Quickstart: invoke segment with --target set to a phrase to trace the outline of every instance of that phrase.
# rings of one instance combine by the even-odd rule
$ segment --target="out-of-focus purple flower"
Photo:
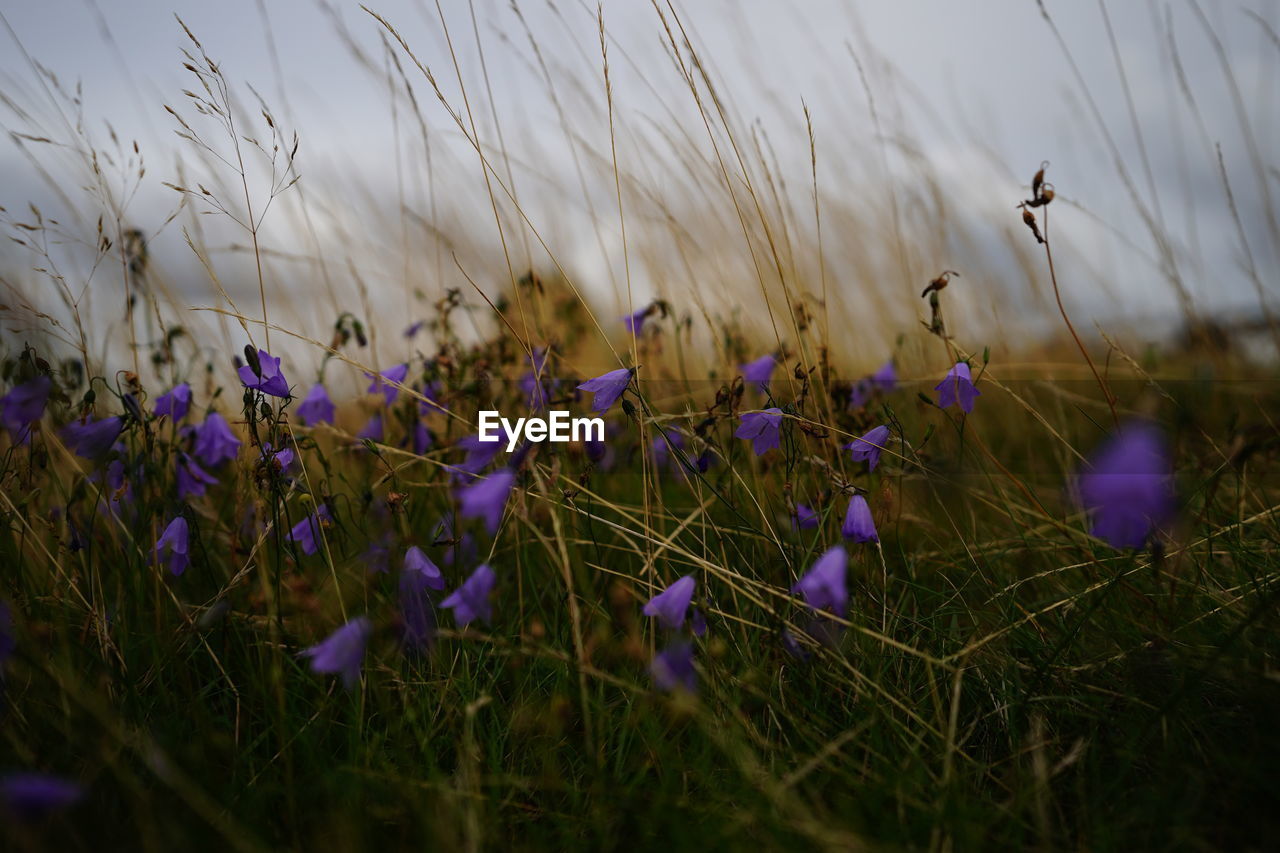
[[[336,409],[334,404],[330,398],[325,387],[322,383],[316,383],[311,387],[303,401],[297,408],[297,413],[305,425],[310,426],[320,423],[333,423]]]
[[[405,329],[403,334],[406,339],[412,339],[419,333],[425,324],[425,321],[420,320],[413,323]]]
[[[638,335],[642,333],[645,321],[652,312],[654,306],[648,305],[623,317],[622,321],[628,333],[634,335]]]
[[[349,621],[320,643],[303,650],[300,654],[311,658],[311,670],[319,674],[338,674],[347,690],[353,689],[358,683],[367,642],[372,633],[372,623],[366,616],[360,616]]]
[[[75,782],[49,774],[25,772],[14,772],[0,777],[0,798],[10,812],[21,818],[31,820],[68,807],[79,801],[84,794],[82,786]]]
[[[15,442],[24,442],[29,434],[29,427],[43,416],[52,388],[52,382],[49,377],[41,375],[13,388],[0,399],[0,421],[10,434]]]
[[[1,670],[11,657],[16,649],[16,640],[14,634],[11,607],[5,602],[0,600],[0,668]]]
[[[164,559],[166,552],[168,556],[167,566],[171,574],[175,576],[181,576],[190,564],[189,547],[189,528],[187,520],[182,516],[176,516],[167,526],[154,546],[157,560]]]
[[[891,359],[870,376],[870,382],[879,390],[884,393],[892,392],[897,387],[897,374],[895,366]]]
[[[1177,510],[1171,460],[1166,440],[1157,426],[1147,421],[1129,421],[1094,453],[1087,468],[1078,478],[1078,489],[1082,504],[1092,517],[1091,534],[1117,549],[1142,548],[1157,531],[1171,522]]]
[[[366,392],[371,394],[378,393],[382,394],[387,405],[393,404],[399,393],[398,387],[389,383],[403,384],[408,372],[408,364],[404,363],[391,367],[377,375],[366,373],[365,377],[373,380]]]
[[[667,467],[671,460],[671,449],[673,448],[679,451],[683,451],[686,443],[682,434],[673,429],[659,428],[659,433],[651,442],[652,457],[656,467],[661,468]]]
[[[851,539],[855,542],[880,542],[869,507],[864,497],[859,494],[854,494],[851,499],[841,528],[843,536]]]
[[[546,407],[551,393],[560,382],[549,376],[546,366],[548,351],[546,347],[535,348],[529,360],[531,369],[519,378],[518,384],[526,400],[527,404],[532,410],[537,411]]]
[[[844,449],[850,449],[853,461],[868,461],[868,471],[874,470],[890,437],[890,429],[886,424],[876,427],[848,444],[844,445]]]
[[[643,608],[644,615],[657,618],[663,626],[672,630],[676,630],[683,626],[696,584],[692,575],[686,575],[674,582],[667,588],[650,599]]]
[[[382,416],[378,413],[374,413],[370,418],[362,429],[357,433],[357,439],[368,440],[377,443],[382,442],[384,433]]]
[[[176,459],[176,478],[178,495],[180,499],[186,499],[190,497],[200,497],[205,494],[208,486],[217,484],[217,479],[209,474],[189,455],[185,453],[178,453]]]
[[[792,632],[784,629],[781,635],[781,639],[784,650],[793,657],[801,661],[805,661],[809,658],[810,654],[800,643]]]
[[[862,379],[852,384],[850,391],[850,407],[854,409],[860,409],[864,407],[871,398],[873,384],[867,379]]]
[[[772,374],[778,363],[772,354],[767,354],[750,362],[740,365],[745,384],[763,389],[771,380]]]
[[[283,398],[290,396],[288,383],[281,370],[281,359],[273,356],[264,350],[259,349],[257,358],[260,372],[255,374],[252,366],[247,364],[238,368],[238,375],[242,383],[246,388],[258,390],[267,395]]]
[[[320,532],[325,522],[330,522],[332,518],[326,505],[321,505],[317,510],[296,524],[291,528],[290,535],[291,540],[299,545],[305,555],[313,555],[318,551]]]
[[[452,609],[458,625],[462,628],[478,617],[487,624],[492,620],[492,610],[490,598],[496,579],[495,574],[489,564],[480,564],[461,585],[441,603],[442,607]]]
[[[939,393],[938,407],[945,408],[958,403],[964,412],[968,413],[972,412],[976,397],[981,395],[972,382],[970,366],[964,362],[957,362],[948,372],[942,381],[935,388]]]
[[[467,452],[463,461],[457,467],[460,471],[470,474],[477,474],[489,465],[506,444],[509,438],[509,434],[504,428],[501,440],[490,442],[481,442],[478,435],[469,435],[459,439],[455,446],[462,448]]]
[[[715,455],[709,447],[704,449],[697,459],[695,464],[699,472],[705,474],[715,462]]]
[[[692,646],[686,642],[677,642],[664,649],[656,655],[650,666],[650,673],[657,687],[665,692],[680,689],[690,692],[695,692],[697,684],[696,672],[694,667]]]
[[[273,465],[281,472],[286,471],[293,463],[296,457],[293,448],[284,447],[277,450],[267,441],[263,447],[260,457],[261,462]]]
[[[157,417],[167,416],[174,421],[181,421],[186,415],[190,408],[192,397],[192,390],[189,383],[183,382],[158,397],[155,402],[154,413]]]
[[[847,554],[843,547],[835,546],[823,554],[792,588],[792,592],[800,594],[804,599],[806,604],[815,611],[829,609],[839,616],[844,616],[848,605],[849,595],[846,583],[847,561]]]
[[[431,435],[424,423],[420,420],[416,420],[413,429],[412,434],[413,452],[417,455],[424,455],[432,446],[432,440]]]
[[[96,420],[83,421],[75,420],[65,426],[62,433],[64,439],[73,452],[82,457],[89,459],[94,459],[104,455],[110,450],[123,429],[123,421],[117,415]]]
[[[445,580],[440,570],[418,546],[410,546],[407,550],[404,558],[403,575],[412,575],[421,579],[423,586],[439,591],[445,589]]]
[[[735,433],[735,437],[752,440],[753,450],[758,457],[769,450],[778,448],[780,444],[780,432],[783,416],[780,408],[773,407],[759,412],[749,412],[741,415],[741,424]]]
[[[209,413],[204,421],[196,430],[196,436],[193,448],[195,455],[205,464],[213,468],[227,461],[236,458],[241,442],[222,415],[215,411]]]
[[[819,526],[820,521],[818,516],[811,508],[806,505],[797,503],[795,509],[795,513],[792,518],[793,527],[798,530],[813,529]]]
[[[437,624],[434,608],[428,590],[443,587],[443,577],[440,578],[440,587],[434,587],[432,579],[422,572],[409,570],[407,557],[406,566],[400,577],[399,585],[400,605],[402,620],[402,640],[404,648],[413,651],[423,651],[430,647],[434,639]]]
[[[707,631],[707,623],[704,615],[701,609],[695,607],[692,611],[691,622],[691,629],[694,635],[698,637],[704,637]]]
[[[460,513],[463,518],[483,518],[490,533],[496,533],[501,522],[502,516],[515,479],[515,472],[510,469],[503,469],[460,489],[458,496],[460,503]]]
[[[590,392],[594,395],[591,409],[596,412],[607,412],[624,393],[634,374],[634,369],[622,368],[606,373],[586,381],[576,387],[580,390]]]

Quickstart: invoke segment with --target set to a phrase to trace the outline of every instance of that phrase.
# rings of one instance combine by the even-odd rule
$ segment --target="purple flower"
[[[403,335],[406,339],[412,339],[419,333],[425,324],[425,321],[420,320],[413,323],[404,330]]]
[[[515,480],[515,472],[510,469],[503,469],[462,488],[459,492],[460,513],[463,518],[483,518],[490,533],[496,533],[500,524],[505,506]]]
[[[692,646],[685,642],[678,642],[664,649],[655,657],[650,666],[650,673],[657,687],[665,692],[680,689],[690,692],[696,691],[696,672],[694,668]]]
[[[841,530],[844,537],[852,539],[856,542],[880,542],[867,501],[861,494],[855,494],[850,501]]]
[[[864,407],[871,397],[872,389],[872,385],[870,379],[862,379],[852,385],[850,389],[850,407],[854,409],[860,409]]]
[[[651,443],[652,456],[656,467],[661,468],[667,467],[670,461],[671,447],[682,452],[686,446],[683,435],[673,429],[659,428],[659,435],[654,438]]]
[[[317,551],[319,546],[317,541],[324,523],[333,520],[326,505],[321,505],[317,510],[293,526],[290,532],[291,541],[298,543],[305,555],[314,555]]]
[[[75,804],[83,795],[83,788],[78,783],[49,774],[22,772],[7,774],[0,778],[0,799],[13,814],[26,819],[33,819]]]
[[[431,435],[424,423],[420,420],[415,421],[412,433],[413,451],[415,455],[424,455],[432,446],[432,440]]]
[[[887,393],[891,392],[896,388],[897,382],[897,371],[891,359],[870,376],[870,382],[882,392]]]
[[[252,365],[243,365],[238,370],[238,375],[243,385],[247,388],[257,390],[268,395],[283,398],[290,395],[288,383],[280,369],[281,359],[270,355],[264,350],[259,349],[257,358],[259,370],[256,374]]]
[[[698,637],[705,636],[707,629],[707,623],[704,615],[700,609],[695,607],[692,611],[691,622],[691,629],[693,634]]]
[[[163,559],[166,549],[168,553],[167,567],[173,576],[181,576],[190,564],[189,547],[189,528],[187,520],[181,516],[177,516],[168,525],[154,546],[157,559]]]
[[[16,443],[26,440],[30,425],[42,418],[52,387],[52,382],[49,377],[41,375],[13,388],[0,399],[0,422],[9,432]]]
[[[815,611],[829,609],[839,616],[843,616],[847,608],[849,595],[846,583],[847,554],[842,546],[835,546],[823,554],[792,588],[792,592],[800,594],[804,599],[806,604]]]
[[[434,587],[434,579],[422,572],[410,570],[408,557],[406,555],[406,566],[400,577],[399,587],[402,622],[402,641],[405,648],[415,651],[421,651],[430,647],[436,631],[436,621],[435,612],[428,591],[433,588],[443,588],[443,577],[439,577],[440,585]]]
[[[123,429],[123,422],[118,415],[97,420],[78,420],[70,422],[63,430],[63,436],[69,447],[78,455],[85,458],[93,459],[104,455],[110,450]]]
[[[535,411],[543,409],[547,406],[550,394],[559,382],[549,377],[546,368],[548,349],[545,347],[535,349],[529,358],[531,369],[519,379],[518,384],[530,408]]]
[[[167,416],[174,421],[181,421],[186,415],[191,405],[192,391],[189,383],[183,382],[157,398],[155,402],[154,413],[157,417]]]
[[[322,383],[317,383],[311,387],[303,401],[297,408],[297,413],[305,425],[310,426],[323,422],[332,424],[335,416],[335,407]]]
[[[975,398],[982,393],[975,388],[971,378],[971,371],[969,365],[964,362],[957,362],[949,371],[942,381],[935,388],[939,393],[938,407],[943,408],[958,403],[965,413],[972,412]]]
[[[288,469],[295,460],[295,453],[293,449],[286,447],[275,450],[268,441],[264,446],[259,458],[261,462],[274,466],[278,470],[282,472]]]
[[[348,622],[320,643],[303,650],[300,654],[311,658],[311,671],[321,674],[340,674],[345,689],[354,689],[359,680],[367,642],[372,632],[372,623],[366,616],[360,616]]]
[[[178,495],[181,500],[190,497],[200,497],[204,495],[208,486],[217,484],[218,480],[206,472],[192,457],[185,453],[178,453],[176,461],[176,475]]]
[[[382,418],[380,414],[376,413],[370,417],[365,425],[357,434],[357,439],[368,440],[377,443],[382,442],[384,433]]]
[[[466,456],[461,464],[456,467],[461,471],[470,474],[477,474],[491,463],[496,456],[506,444],[509,438],[509,433],[504,429],[502,433],[503,437],[500,441],[482,442],[477,435],[468,435],[459,440],[455,446],[460,447],[466,450]]]
[[[215,467],[226,461],[236,458],[241,442],[222,415],[215,411],[208,414],[204,422],[197,428],[193,452],[205,464],[211,467]]]
[[[643,608],[644,615],[657,618],[663,626],[676,631],[683,625],[692,597],[696,583],[692,576],[686,575],[673,583],[662,592],[650,599]]]
[[[460,586],[441,603],[442,607],[453,609],[456,621],[462,628],[478,617],[487,624],[492,616],[490,596],[495,584],[495,575],[489,564],[481,564]]]
[[[410,576],[420,579],[422,586],[439,591],[445,589],[445,581],[440,570],[426,555],[418,546],[412,546],[407,549],[404,559],[403,575]]]
[[[843,447],[852,451],[851,455],[854,461],[867,461],[869,466],[868,471],[874,470],[877,464],[890,436],[890,430],[888,426],[882,425],[871,430]]]
[[[634,369],[621,368],[606,373],[586,381],[576,387],[580,390],[593,393],[592,410],[596,412],[607,412],[624,392],[629,384],[634,373]]]
[[[758,456],[771,449],[779,448],[780,442],[780,431],[783,415],[780,408],[773,407],[759,412],[749,412],[741,415],[741,425],[735,433],[735,437],[752,440],[754,453]]]
[[[806,505],[797,503],[795,509],[795,513],[792,519],[793,527],[798,530],[813,529],[819,526],[819,519],[817,515],[811,508]]]
[[[390,368],[375,376],[366,372],[365,377],[372,379],[372,384],[367,388],[367,393],[381,393],[387,405],[393,403],[399,392],[398,388],[383,381],[388,380],[393,383],[403,384],[408,372],[408,364],[404,363]]]
[[[623,317],[622,321],[629,334],[636,335],[642,334],[644,322],[652,311],[653,306],[649,305]]]
[[[1129,421],[1096,451],[1087,470],[1078,476],[1078,487],[1081,501],[1092,517],[1091,534],[1118,549],[1143,547],[1152,535],[1173,520],[1176,506],[1170,456],[1163,434],[1154,424],[1143,421]]]
[[[762,389],[769,383],[777,363],[776,359],[771,354],[767,354],[750,362],[740,365],[744,380],[747,384],[756,386]]]
[[[16,648],[16,642],[13,631],[12,612],[9,605],[5,601],[0,601],[0,669],[4,666],[13,655]]]

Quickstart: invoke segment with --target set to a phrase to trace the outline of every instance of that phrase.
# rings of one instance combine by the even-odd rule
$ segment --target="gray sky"
[[[1054,212],[1080,256],[1071,304],[1096,316],[1158,314],[1177,305],[1165,276],[1146,257],[1156,252],[1075,77],[1034,0],[827,2],[701,0],[677,5],[691,36],[743,127],[758,119],[789,182],[786,193],[800,212],[810,205],[802,98],[815,118],[824,201],[835,209],[885,175],[853,53],[865,65],[887,135],[907,134],[963,216],[1005,218],[1040,160],[1048,159],[1058,192],[1089,212]],[[193,78],[180,67],[185,39],[172,14],[182,16],[246,101],[250,83],[303,139],[299,165],[316,210],[312,235],[382,258],[388,243],[367,232],[398,229],[396,198],[423,215],[435,203],[439,222],[490,248],[497,238],[475,156],[415,71],[411,76],[436,146],[431,192],[403,189],[424,183],[404,106],[393,116],[387,81],[357,62],[347,38],[386,70],[378,26],[356,3],[307,0],[226,0],[219,2],[64,0],[10,2],[0,8],[24,50],[67,86],[82,85],[85,122],[102,141],[106,122],[143,149],[149,172],[129,211],[145,230],[159,228],[175,199],[159,182],[177,180],[178,162],[192,163],[161,105],[181,106]],[[1173,242],[1186,286],[1200,305],[1245,313],[1257,310],[1258,295],[1224,192],[1213,147],[1219,143],[1258,275],[1273,297],[1278,250],[1267,220],[1264,190],[1280,198],[1276,166],[1280,46],[1258,20],[1280,30],[1278,0],[1200,0],[1200,8],[1223,42],[1263,171],[1256,170],[1223,70],[1191,3],[1046,0],[1136,188]],[[601,289],[622,270],[610,171],[589,163],[584,197],[556,111],[517,18],[507,0],[474,0],[484,67],[467,2],[441,1],[482,137],[496,147],[496,112],[526,209],[572,271]],[[654,7],[640,0],[607,0],[604,4],[622,165],[656,194],[690,192],[655,152],[664,129],[699,129],[688,94],[673,74]],[[594,5],[574,0],[523,0],[521,10],[543,53],[572,126],[597,152],[609,150]],[[459,90],[434,4],[412,0],[368,0],[368,4],[394,23],[456,104]],[[57,124],[34,74],[8,32],[0,32],[0,91],[30,114],[0,107],[3,128],[38,133],[41,123]],[[0,204],[14,210],[30,199],[58,205],[16,146],[0,142]],[[297,208],[281,212],[273,245],[308,252]],[[1149,159],[1142,160],[1103,17],[1106,8]],[[153,247],[158,259],[190,265],[178,228],[171,225]],[[672,286],[639,257],[633,275],[642,294]],[[1171,22],[1187,90],[1181,90],[1166,35]],[[905,158],[893,155],[887,166],[899,181],[911,180]],[[997,246],[999,234],[975,228],[975,240]],[[439,276],[457,277],[436,254]],[[486,70],[493,104],[483,95]]]

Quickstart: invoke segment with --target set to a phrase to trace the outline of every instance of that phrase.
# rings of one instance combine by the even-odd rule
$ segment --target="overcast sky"
[[[1154,251],[1073,72],[1035,0],[894,0],[887,2],[685,0],[675,6],[738,118],[760,122],[802,201],[809,159],[800,101],[813,112],[821,159],[831,170],[862,174],[875,170],[861,156],[874,136],[853,54],[867,67],[886,124],[909,130],[932,169],[992,210],[1003,210],[1043,159],[1061,193],[1090,211],[1076,230],[1094,278],[1111,281],[1070,297],[1091,312],[1159,313],[1176,305],[1171,289],[1149,257]],[[407,133],[403,110],[393,118],[384,81],[356,60],[357,49],[385,67],[378,25],[353,2],[342,0],[128,0],[45,0],[0,3],[8,32],[0,32],[0,92],[30,115],[0,107],[4,129],[39,132],[47,104],[27,55],[69,86],[82,85],[85,120],[101,138],[105,121],[144,150],[150,173],[131,210],[141,223],[160,224],[174,201],[159,182],[174,179],[183,148],[162,105],[180,106],[193,78],[181,66],[185,38],[173,17],[179,13],[244,97],[250,83],[304,140],[300,161],[310,192],[394,197],[402,147],[388,140]],[[1212,147],[1220,143],[1254,264],[1273,299],[1277,251],[1265,195],[1280,196],[1276,157],[1280,92],[1280,0],[1198,0],[1206,20],[1221,39],[1255,146],[1251,151],[1223,69],[1194,6],[1186,2],[1045,0],[1135,184],[1157,213],[1186,263],[1187,287],[1200,304],[1246,313],[1258,309],[1258,283],[1249,273]],[[495,112],[524,188],[578,186],[561,125],[509,0],[441,1],[483,138],[495,145]],[[692,116],[688,92],[677,85],[654,8],[642,0],[605,0],[603,7],[619,121],[638,137]],[[523,0],[519,7],[553,73],[564,104],[586,104],[602,90],[594,2]],[[559,252],[588,278],[618,274],[614,248],[588,221],[585,206],[554,199],[528,208],[552,220]],[[397,27],[456,103],[458,90],[435,4],[418,0],[366,0]],[[450,119],[415,74],[415,87],[432,131],[454,152],[437,163],[434,178],[445,188],[467,171],[475,189],[479,174]],[[0,142],[0,204],[15,210],[28,199],[57,204],[17,147]],[[482,230],[487,195],[475,207],[439,200],[458,221]],[[605,115],[584,112],[569,119],[598,145]],[[660,192],[671,170],[637,161],[633,166]],[[1130,91],[1149,159],[1141,159],[1121,79]],[[176,233],[155,251],[176,261],[185,248]],[[1186,85],[1183,90],[1168,48],[1171,24]],[[1124,76],[1117,69],[1102,11],[1108,12]],[[612,188],[605,182],[588,193],[606,200]],[[1007,182],[1011,192],[990,193],[993,181]],[[493,108],[482,95],[487,71]]]

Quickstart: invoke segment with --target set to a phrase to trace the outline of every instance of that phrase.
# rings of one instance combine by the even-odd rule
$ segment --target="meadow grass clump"
[[[187,28],[190,116],[169,110],[208,179],[173,180],[170,189],[247,237],[247,290],[228,281],[195,227],[183,234],[218,302],[197,307],[171,293],[128,230],[127,202],[102,173],[93,265],[119,260],[121,291],[102,309],[51,262],[61,227],[35,211],[20,232],[52,289],[14,292],[0,370],[0,714],[0,836],[6,849],[615,849],[1260,849],[1280,830],[1272,773],[1280,756],[1277,616],[1280,465],[1275,364],[1079,334],[1062,300],[1071,254],[1048,219],[1064,203],[1042,168],[1007,216],[1027,266],[1053,294],[1064,334],[1030,346],[972,327],[978,271],[938,270],[947,237],[908,240],[895,203],[888,250],[913,317],[898,325],[870,275],[836,282],[820,242],[807,247],[762,149],[752,154],[674,10],[654,8],[709,139],[690,153],[689,170],[720,169],[732,212],[758,278],[734,292],[667,283],[650,297],[632,288],[627,204],[649,204],[615,145],[613,86],[603,12],[596,12],[610,151],[596,150],[618,209],[624,271],[606,308],[560,262],[515,192],[513,174],[391,22],[376,17],[399,106],[420,107],[408,78],[436,93],[481,165],[498,235],[494,276],[474,278],[466,251],[451,255],[456,274],[390,308],[365,283],[377,259],[347,265],[352,288],[330,306],[303,288],[274,299],[269,211],[303,190],[297,141],[261,97],[256,142],[222,68]],[[527,418],[555,410],[603,418],[605,436],[565,442],[481,438],[480,412]],[[65,146],[103,170],[81,128]],[[547,259],[521,266],[519,243],[544,247]],[[684,231],[673,213],[656,228]]]

